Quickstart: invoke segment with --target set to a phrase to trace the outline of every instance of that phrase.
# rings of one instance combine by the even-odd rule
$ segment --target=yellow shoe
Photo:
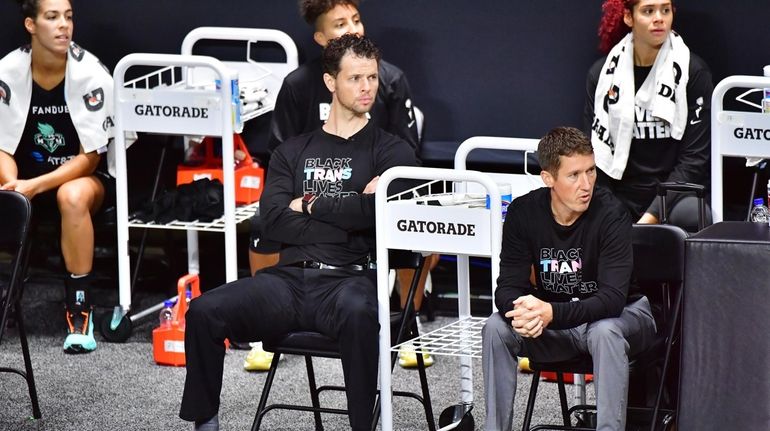
[[[529,364],[529,359],[526,357],[520,357],[519,360],[519,369],[523,372],[532,372],[532,371]]]
[[[252,348],[249,352],[243,364],[244,370],[249,371],[266,371],[270,369],[270,366],[274,356],[273,352],[268,352],[262,349],[261,345]]]
[[[410,344],[408,344],[401,347],[399,351],[398,358],[398,364],[403,368],[408,369],[417,368],[418,366],[417,357],[414,346]],[[431,355],[427,353],[422,353],[425,368],[432,366],[434,362],[434,360]]]

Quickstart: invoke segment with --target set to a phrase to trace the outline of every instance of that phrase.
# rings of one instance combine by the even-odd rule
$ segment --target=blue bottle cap
[[[164,308],[169,308],[173,307],[174,303],[174,301],[172,300],[165,300],[164,303]]]
[[[764,201],[763,198],[755,198],[753,201],[753,205],[755,206],[759,206],[764,205]]]

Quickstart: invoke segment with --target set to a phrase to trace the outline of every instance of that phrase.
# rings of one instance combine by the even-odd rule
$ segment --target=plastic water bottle
[[[159,318],[160,328],[170,328],[172,323],[173,317],[173,308],[174,302],[170,300],[165,300],[164,305],[160,312]]]
[[[185,293],[185,298],[187,309],[189,309],[190,302],[192,298],[192,293],[190,290],[186,290]]]
[[[763,97],[761,102],[762,106],[762,112],[766,113],[770,113],[770,88],[763,88]],[[766,65],[763,69],[763,73],[765,77],[770,77],[770,65]]]
[[[763,203],[763,198],[756,198],[753,202],[753,207],[750,214],[750,219],[752,222],[763,223],[767,224],[769,220],[769,216],[768,209]]]

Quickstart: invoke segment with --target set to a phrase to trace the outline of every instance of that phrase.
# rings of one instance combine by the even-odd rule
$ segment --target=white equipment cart
[[[378,266],[377,273],[380,328],[380,370],[391,370],[391,353],[401,346],[390,346],[390,321],[388,271],[388,249],[401,249],[424,252],[457,255],[458,303],[458,320],[441,328],[411,340],[417,352],[460,357],[460,404],[446,409],[447,424],[440,419],[440,430],[461,429],[473,429],[473,419],[470,413],[473,401],[472,372],[472,359],[481,357],[481,329],[486,319],[471,316],[470,299],[469,256],[491,257],[492,285],[490,289],[493,294],[498,275],[502,229],[502,218],[500,194],[497,183],[514,184],[514,198],[543,185],[538,175],[491,174],[466,170],[465,161],[469,152],[477,148],[485,148],[531,152],[535,150],[538,140],[530,139],[476,137],[466,141],[458,148],[455,160],[456,169],[397,167],[388,170],[380,178],[376,193],[376,227]],[[382,431],[393,430],[392,409],[391,375],[387,372],[380,372]],[[422,186],[386,199],[388,184],[397,179],[409,179],[427,181]],[[414,198],[416,190],[427,191],[427,196]],[[486,195],[490,196],[490,209],[485,206]],[[493,301],[490,312],[497,311]],[[438,189],[443,193],[432,193]]]
[[[714,223],[722,221],[724,216],[723,209],[723,156],[770,158],[770,114],[758,112],[728,111],[724,109],[724,98],[728,90],[736,88],[747,88],[752,89],[738,96],[737,100],[742,101],[741,97],[762,88],[770,88],[770,77],[752,76],[731,76],[722,80],[714,89],[711,102],[711,177],[712,181],[711,202]],[[748,104],[761,109],[761,105]]]
[[[158,311],[163,305],[158,304],[143,311],[129,315],[131,308],[131,291],[128,227],[186,230],[187,234],[188,272],[195,275],[199,272],[197,231],[223,232],[225,241],[225,276],[227,282],[237,280],[236,224],[248,219],[258,210],[258,202],[239,207],[235,203],[233,136],[236,110],[233,100],[231,81],[257,82],[268,91],[260,109],[250,111],[239,118],[241,123],[273,109],[275,98],[285,75],[297,67],[297,50],[291,38],[283,32],[267,29],[204,27],[193,30],[184,40],[182,48],[183,55],[153,54],[130,54],[119,62],[114,72],[115,88],[116,197],[118,248],[119,305],[115,307],[111,319],[102,319],[101,330],[107,340],[121,342],[130,337],[132,322]],[[224,215],[210,223],[173,221],[167,224],[147,223],[129,218],[127,172],[124,131],[131,131],[173,135],[222,137],[222,147],[224,202]],[[244,62],[222,62],[212,57],[191,55],[195,43],[203,39],[240,40],[247,44],[247,55]],[[251,59],[250,46],[261,41],[278,43],[286,53],[286,63],[259,63]],[[126,81],[127,72],[133,67],[157,69],[152,73]]]

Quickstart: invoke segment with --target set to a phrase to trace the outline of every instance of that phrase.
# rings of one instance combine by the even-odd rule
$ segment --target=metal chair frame
[[[348,414],[348,410],[320,407],[319,394],[324,391],[346,391],[344,386],[331,385],[317,386],[312,360],[313,356],[340,359],[336,341],[319,333],[308,331],[298,331],[290,333],[278,340],[267,340],[263,342],[264,350],[273,352],[274,356],[264,385],[251,431],[258,431],[265,414],[273,409],[291,410],[313,412],[317,431],[323,430],[321,413],[340,414]],[[278,367],[281,354],[304,355],[306,366],[312,406],[278,403],[267,405],[269,395]],[[390,260],[391,269],[415,269],[406,303],[405,309],[398,313],[395,322],[399,325],[395,344],[406,340],[407,335],[418,335],[415,328],[409,328],[415,316],[413,308],[413,300],[423,267],[424,258],[418,254],[392,250]],[[435,425],[422,352],[416,351],[422,396],[412,392],[394,391],[394,395],[412,398],[420,402],[424,407],[428,429],[435,431]],[[379,402],[377,402],[372,429],[376,428],[379,416]],[[307,345],[300,341],[290,342],[291,337],[299,337],[308,340]],[[395,364],[397,353],[393,353],[391,364]]]
[[[0,287],[0,344],[4,333],[9,314],[13,312],[15,317],[21,345],[24,364],[24,370],[8,367],[0,367],[0,372],[5,372],[17,374],[24,378],[27,384],[34,418],[40,419],[41,415],[30,355],[21,306],[21,300],[29,251],[28,238],[32,209],[30,202],[24,195],[14,191],[0,191],[0,206],[3,210],[2,224],[0,222],[0,247],[11,252],[12,256],[9,281],[4,288]]]

